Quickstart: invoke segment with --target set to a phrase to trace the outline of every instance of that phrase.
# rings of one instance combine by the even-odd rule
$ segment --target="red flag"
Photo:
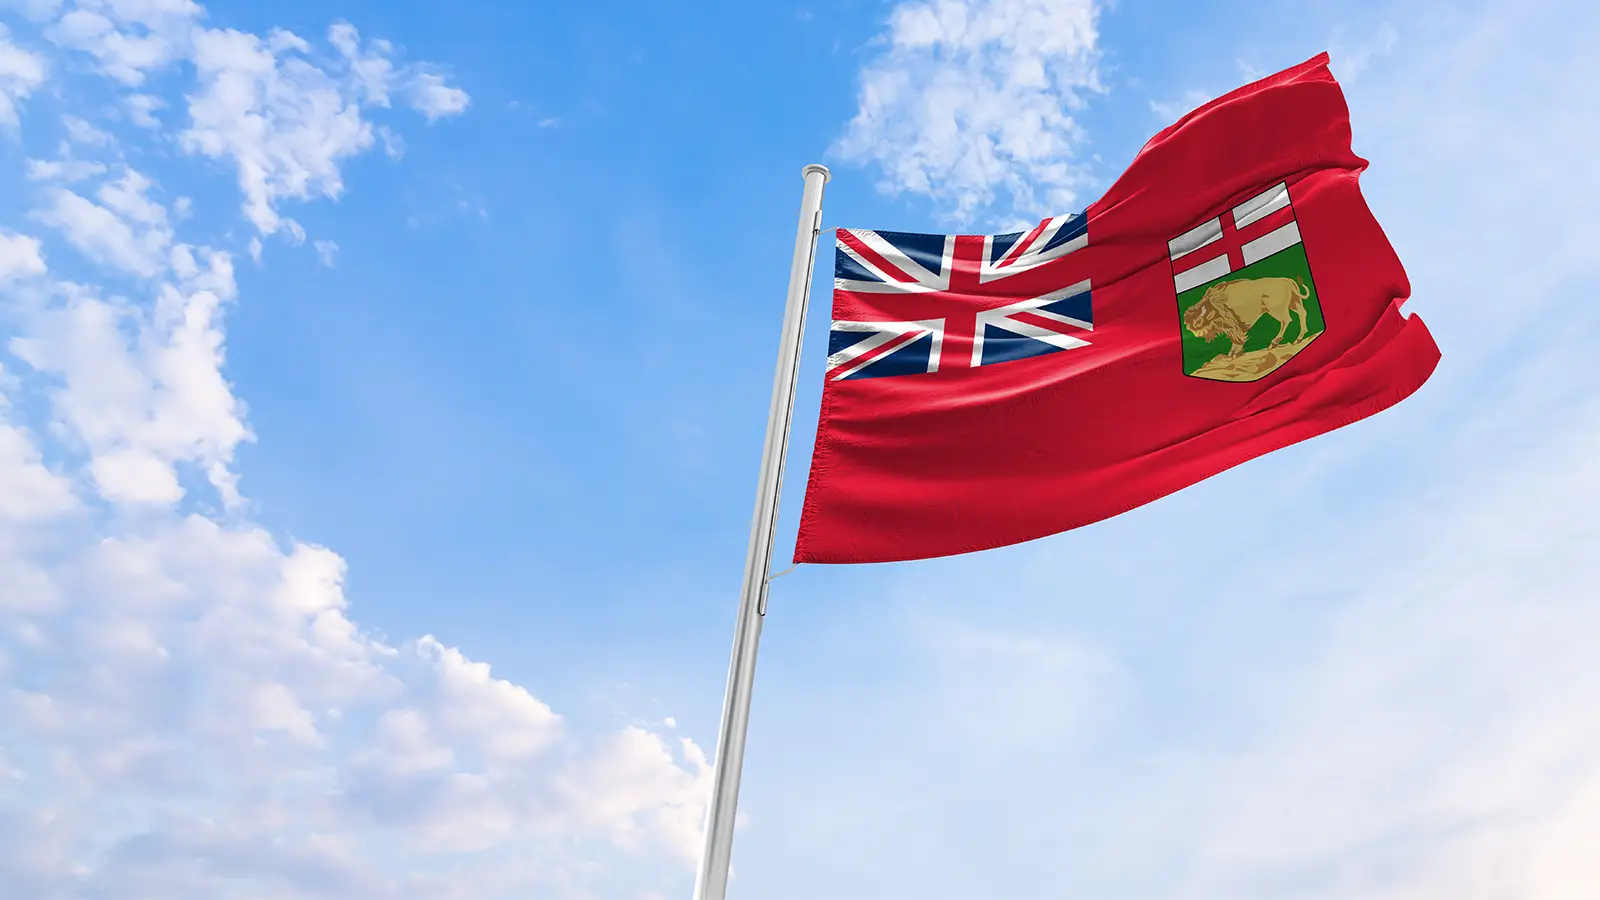
[[[926,558],[991,548],[1046,536],[1120,514],[1263,454],[1370,416],[1412,394],[1433,372],[1440,354],[1421,319],[1400,312],[1410,286],[1399,260],[1360,194],[1358,179],[1367,162],[1353,154],[1347,105],[1323,55],[1207,103],[1151,139],[1108,193],[1077,216],[1057,216],[1022,234],[956,237],[840,228],[837,239],[834,317],[818,433],[796,551],[797,562],[848,563]]]

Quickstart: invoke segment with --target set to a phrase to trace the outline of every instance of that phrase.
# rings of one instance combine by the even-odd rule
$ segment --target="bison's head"
[[[1220,329],[1217,312],[1212,303],[1212,295],[1208,292],[1201,300],[1186,310],[1183,316],[1183,323],[1187,330],[1203,340],[1210,340],[1218,334]]]
[[[1225,302],[1228,283],[1211,286],[1198,302],[1184,312],[1183,321],[1186,328],[1202,340],[1209,341],[1221,334],[1237,342],[1243,342],[1248,331],[1244,324]]]

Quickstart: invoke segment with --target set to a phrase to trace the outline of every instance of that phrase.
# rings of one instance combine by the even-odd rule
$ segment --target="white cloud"
[[[338,24],[330,30],[330,40],[344,56],[350,71],[341,74],[319,67],[301,55],[305,42],[278,34],[270,41],[236,31],[206,30],[195,34],[193,60],[199,74],[200,90],[189,97],[190,126],[180,135],[186,151],[233,161],[245,199],[245,214],[261,234],[271,234],[285,227],[295,234],[298,225],[281,217],[277,207],[282,200],[305,200],[317,195],[334,199],[344,190],[340,170],[343,160],[368,150],[374,143],[374,127],[361,115],[361,104],[388,106],[388,92],[400,83],[411,84],[423,76],[395,67],[388,57],[393,47],[383,41],[372,42],[373,53],[362,55],[354,28]],[[449,113],[443,107],[456,102],[455,113],[466,107],[466,94],[429,81],[430,119]],[[454,100],[440,99],[438,91],[450,92]]]
[[[59,9],[64,0],[11,0],[10,7],[15,9],[28,19],[36,22],[45,21],[53,17]]]
[[[412,107],[422,113],[429,122],[460,114],[467,109],[471,99],[465,91],[448,85],[442,76],[431,73],[418,73],[412,79],[407,90]]]
[[[81,118],[71,115],[67,115],[62,117],[62,123],[68,134],[68,139],[74,143],[91,147],[101,147],[108,146],[112,141],[110,134]]]
[[[1176,121],[1189,112],[1214,99],[1214,95],[1202,91],[1192,90],[1185,91],[1181,100],[1169,101],[1149,101],[1150,110],[1163,122],[1163,127]]]
[[[372,146],[372,127],[362,119],[356,102],[345,97],[338,84],[326,72],[293,55],[280,61],[258,36],[233,31],[212,30],[196,37],[194,59],[200,88],[189,97],[190,126],[180,136],[186,151],[231,160],[237,168],[246,216],[262,234],[272,234],[285,225],[275,206],[282,199],[337,198],[344,188],[339,169],[343,160]]]
[[[150,72],[161,68],[182,57],[187,51],[192,32],[204,16],[204,8],[190,0],[76,0],[73,6],[45,30],[46,36],[62,48],[82,52],[94,58],[101,72],[129,87],[141,86]],[[51,9],[41,18],[50,18],[57,10]]]
[[[164,100],[154,95],[136,93],[127,95],[123,101],[131,122],[140,127],[155,129],[160,127],[160,123],[154,114],[157,110],[165,108],[166,104]]]
[[[943,213],[963,222],[998,200],[996,191],[1005,190],[1013,213],[1046,215],[1078,210],[1080,178],[1073,159],[1083,136],[1071,113],[1082,107],[1085,96],[1098,91],[1096,9],[1091,0],[907,0],[891,10],[883,51],[862,70],[858,112],[833,150],[848,161],[877,164],[884,176],[879,186],[890,193],[909,192],[933,197]]]
[[[346,60],[356,85],[362,93],[364,101],[379,106],[386,107],[390,105],[389,95],[398,76],[394,65],[390,57],[394,49],[387,41],[371,41],[372,52],[368,53],[361,50],[359,32],[347,22],[339,22],[329,27],[328,40]]]
[[[262,236],[285,230],[296,235],[298,226],[278,212],[281,202],[338,197],[344,188],[339,173],[343,161],[372,147],[375,127],[361,114],[364,106],[387,107],[397,91],[430,121],[464,112],[471,98],[429,67],[395,62],[398,49],[385,40],[369,41],[364,49],[354,26],[338,22],[327,34],[338,55],[336,63],[319,63],[310,42],[279,28],[264,36],[204,26],[205,9],[187,0],[79,0],[45,29],[50,39],[64,49],[89,54],[102,72],[132,89],[143,85],[150,72],[184,59],[198,72],[198,86],[185,97],[188,121],[178,137],[184,151],[226,161],[235,167],[247,217]],[[42,61],[8,43],[0,31],[0,124],[15,121],[14,105],[43,80]],[[169,105],[166,98],[135,90],[120,101],[130,121],[143,128],[158,129],[155,111]],[[82,120],[68,118],[67,126],[78,143],[105,144],[106,138],[77,126]],[[397,137],[384,132],[385,147],[396,157],[402,145]]]
[[[46,160],[28,159],[27,164],[27,179],[35,181],[54,181],[66,184],[76,183],[104,173],[106,169],[105,164],[95,161],[64,159],[52,161]]]
[[[378,40],[369,42],[369,50],[363,51],[358,31],[350,23],[340,22],[329,28],[329,42],[335,46],[344,58],[365,102],[384,107],[390,106],[392,92],[401,90],[412,107],[423,114],[429,122],[460,114],[470,105],[470,98],[466,92],[447,84],[443,76],[418,66],[399,67],[393,61],[396,50],[388,41]]]
[[[41,453],[33,436],[10,420],[10,405],[5,395],[0,393],[0,523],[33,522],[71,511],[77,507],[77,499],[69,482],[44,464]],[[11,584],[20,586],[19,582],[11,581],[12,567],[0,560],[0,578]],[[10,769],[0,758],[0,778]],[[9,609],[13,604],[0,600],[0,609]],[[5,370],[0,370],[0,379],[6,378]]]
[[[398,160],[403,157],[405,148],[405,141],[389,127],[379,126],[376,130],[378,136],[383,145],[386,155],[393,160]]]
[[[47,69],[41,57],[16,45],[12,41],[8,30],[0,24],[0,126],[15,128],[18,124],[18,104],[27,97],[45,81]]]
[[[1359,580],[1370,584],[1323,627],[1327,637],[1301,670],[1266,689],[1265,739],[1222,759],[1171,774],[1211,785],[1200,793],[1205,836],[1196,842],[1195,895],[1258,894],[1257,886],[1297,872],[1322,871],[1329,875],[1299,895],[1311,898],[1364,895],[1419,899],[1443,896],[1565,898],[1600,875],[1592,854],[1577,850],[1600,842],[1600,766],[1592,752],[1600,727],[1590,701],[1600,690],[1589,636],[1600,626],[1591,588],[1600,574],[1599,534],[1589,512],[1600,499],[1600,465],[1587,449],[1600,443],[1600,409],[1591,404],[1551,437],[1548,449],[1512,458],[1482,493],[1462,495],[1424,514],[1402,516],[1386,534],[1399,558]],[[1324,564],[1318,573],[1339,583],[1341,579]]]
[[[1342,46],[1343,41],[1335,40],[1330,46],[1331,69],[1341,82],[1352,83],[1364,73],[1374,59],[1392,51],[1398,43],[1399,35],[1395,27],[1388,23],[1383,23],[1371,36],[1351,47]]]
[[[226,254],[180,245],[171,254],[174,281],[158,285],[156,303],[148,309],[102,298],[92,287],[62,284],[54,297],[42,298],[25,313],[31,328],[12,342],[13,352],[37,371],[55,377],[61,385],[51,392],[56,417],[88,449],[91,459],[90,473],[105,499],[119,503],[175,503],[183,494],[174,465],[185,462],[199,465],[226,504],[239,502],[230,467],[235,447],[250,436],[242,421],[243,410],[218,370],[222,361],[221,304],[235,295],[231,262]]]
[[[28,401],[0,407],[0,584],[0,883],[19,896],[475,897],[530,889],[584,896],[607,884],[632,888],[628,860],[662,863],[680,879],[690,860],[710,775],[700,748],[669,733],[630,727],[599,736],[574,731],[536,695],[430,636],[398,647],[372,636],[351,618],[342,558],[327,548],[279,540],[249,520],[233,466],[237,447],[253,437],[224,370],[223,313],[238,293],[230,254],[177,236],[189,204],[164,202],[154,172],[121,167],[89,189],[67,185],[105,173],[98,162],[28,160],[35,218],[63,236],[47,271],[38,239],[0,230],[0,280],[15,371],[0,370],[0,394]],[[83,0],[46,26],[69,49],[85,51],[116,84],[137,85],[166,60],[192,59],[195,79],[175,93],[123,102],[137,128],[111,131],[69,93],[77,138],[141,160],[162,137],[136,115],[187,101],[186,149],[235,165],[255,250],[262,234],[303,232],[276,210],[279,202],[339,195],[344,161],[374,144],[352,78],[311,63],[306,42],[282,30],[262,36],[198,26],[203,11],[185,0]],[[394,92],[430,85],[433,118],[466,101],[398,66]],[[115,282],[103,283],[85,261],[110,268]],[[337,245],[318,240],[314,249],[330,262]]]
[[[142,84],[147,70],[161,66],[172,59],[177,51],[166,38],[157,34],[137,34],[122,30],[110,19],[99,13],[84,9],[74,9],[64,15],[47,32],[51,40],[64,47],[83,51],[95,57],[105,72],[125,84],[135,86]]]
[[[339,248],[336,242],[323,240],[313,241],[313,246],[322,264],[330,268],[334,266],[337,252]]]
[[[66,188],[52,187],[44,191],[44,204],[32,213],[37,220],[59,230],[75,247],[95,261],[143,277],[152,277],[164,270],[173,236],[164,208],[144,195],[153,185],[149,179],[129,168],[119,180],[105,184],[97,192],[98,204]]]
[[[38,239],[25,235],[9,234],[0,231],[0,285],[22,278],[44,274],[46,268],[41,252],[41,245]]]

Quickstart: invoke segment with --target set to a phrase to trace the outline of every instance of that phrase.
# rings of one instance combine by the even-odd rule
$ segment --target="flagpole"
[[[821,216],[823,188],[831,176],[827,167],[813,164],[803,168],[804,187],[762,459],[715,762],[701,858],[697,872],[694,900],[724,900],[729,876],[734,826],[760,633],[765,612],[773,544],[793,408],[798,366]]]

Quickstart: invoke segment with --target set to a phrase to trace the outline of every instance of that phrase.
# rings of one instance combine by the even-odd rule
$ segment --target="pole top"
[[[828,183],[831,179],[831,173],[827,167],[819,164],[809,164],[804,167],[802,171],[802,177],[807,178],[813,173],[819,173],[822,175],[824,184]]]

